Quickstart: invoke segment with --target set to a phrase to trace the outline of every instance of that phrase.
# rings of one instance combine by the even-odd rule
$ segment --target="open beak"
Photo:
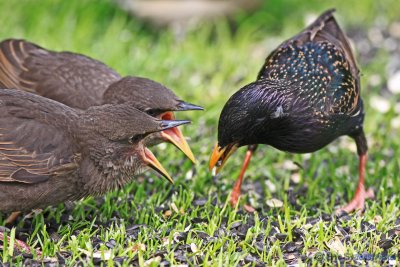
[[[213,152],[210,159],[209,166],[209,170],[211,171],[215,166],[216,168],[216,173],[218,173],[222,168],[229,157],[237,150],[238,146],[239,145],[235,144],[229,145],[223,148],[220,147],[217,142],[214,148]]]
[[[196,163],[196,161],[194,156],[180,129],[175,127],[176,128],[171,128],[163,131],[161,132],[161,136],[173,144],[179,149],[194,163]]]
[[[150,167],[163,176],[171,183],[173,184],[174,182],[170,175],[168,173],[156,158],[152,152],[149,149],[145,148],[144,149],[144,160],[149,167]]]
[[[176,127],[172,128],[171,128],[161,131],[161,136],[167,141],[172,143],[173,144],[179,149],[194,163],[196,163],[196,161],[194,156],[180,129]],[[174,116],[172,112],[166,112],[161,115],[161,119],[164,120],[174,120]]]

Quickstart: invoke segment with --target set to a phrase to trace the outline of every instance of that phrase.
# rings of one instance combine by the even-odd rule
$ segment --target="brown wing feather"
[[[24,71],[29,71],[23,64],[24,60],[29,56],[29,51],[36,49],[41,49],[38,46],[18,40],[11,40],[6,40],[0,43],[0,86],[4,88],[16,88],[31,92],[35,92],[34,88],[37,84],[32,81],[25,81],[20,78],[20,74]]]
[[[52,153],[36,153],[36,151],[28,150],[16,144],[15,141],[7,141],[13,139],[9,133],[13,131],[2,128],[0,131],[0,182],[11,182],[32,183],[36,183],[46,181],[51,175],[50,169],[51,167],[50,163],[53,161],[52,157],[53,157]]]
[[[7,88],[16,88],[35,93],[47,97],[76,108],[86,109],[90,106],[102,104],[102,95],[109,85],[120,79],[120,76],[113,70],[104,64],[91,58],[78,54],[67,52],[56,52],[50,51],[27,41],[11,39],[0,42],[0,84]]]
[[[62,119],[63,114],[68,115],[67,108],[50,100],[15,90],[1,90],[0,97],[0,182],[37,183],[43,182],[49,179],[52,175],[64,172],[68,172],[73,168],[77,168],[75,161],[78,156],[74,151],[74,147],[71,143],[71,138],[65,129],[62,128],[66,121]],[[37,112],[32,108],[35,101],[42,109]],[[52,115],[48,112],[53,109]],[[45,103],[40,102],[41,98]]]

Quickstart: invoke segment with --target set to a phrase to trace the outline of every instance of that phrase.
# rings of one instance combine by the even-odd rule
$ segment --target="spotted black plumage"
[[[282,150],[299,153],[312,152],[321,148],[341,135],[353,134],[361,129],[364,115],[362,102],[359,95],[358,70],[351,58],[346,57],[345,49],[348,45],[337,45],[339,41],[326,34],[323,28],[317,27],[313,24],[299,35],[285,42],[272,52],[259,72],[258,79],[253,83],[244,87],[232,96],[225,106],[221,114],[219,126],[219,139],[221,146],[235,141],[241,145],[246,145],[262,143],[271,145]],[[323,16],[328,17],[324,23],[329,25],[335,23],[329,12]]]
[[[280,48],[269,58],[266,64],[260,73],[259,79],[267,79],[279,82],[282,86],[281,89],[291,88],[294,92],[288,92],[288,94],[301,98],[307,98],[310,104],[322,112],[347,113],[351,113],[355,108],[357,104],[359,91],[356,85],[356,79],[352,74],[350,70],[348,61],[344,58],[344,54],[333,45],[327,42],[307,43],[299,46],[296,42],[292,42]]]

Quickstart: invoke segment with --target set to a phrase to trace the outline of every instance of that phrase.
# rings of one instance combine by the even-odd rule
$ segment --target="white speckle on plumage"
[[[283,117],[285,114],[283,110],[283,106],[278,106],[276,110],[271,116],[271,118],[276,118]]]
[[[107,161],[106,166],[109,168],[113,168],[114,164],[110,161]]]
[[[134,160],[133,156],[131,156],[126,160],[124,165],[127,166],[132,166],[134,161]]]
[[[356,117],[360,114],[361,110],[360,108],[353,116],[352,114],[352,117]]]

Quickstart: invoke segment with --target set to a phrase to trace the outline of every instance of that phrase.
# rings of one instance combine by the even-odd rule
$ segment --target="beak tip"
[[[217,175],[224,165],[226,161],[230,156],[237,148],[237,144],[230,147],[224,146],[226,147],[221,148],[218,143],[215,146],[210,159],[209,165],[209,169],[211,172],[214,168]]]
[[[181,101],[178,105],[177,111],[182,111],[195,110],[199,110],[203,111],[204,109],[203,107],[193,104],[183,101]]]
[[[158,173],[168,180],[169,182],[173,184],[174,182],[170,175],[156,158],[151,151],[146,148],[144,150],[144,158],[147,165],[153,169]]]

